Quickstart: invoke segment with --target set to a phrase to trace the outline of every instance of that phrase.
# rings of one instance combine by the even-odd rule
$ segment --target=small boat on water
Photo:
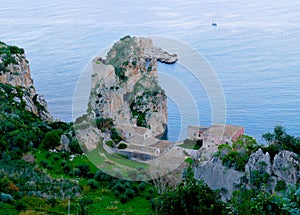
[[[216,27],[217,25],[218,24],[213,22],[212,25],[212,26]]]

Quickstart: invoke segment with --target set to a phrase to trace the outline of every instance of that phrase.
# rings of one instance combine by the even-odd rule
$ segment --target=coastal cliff
[[[18,103],[25,102],[25,109],[39,116],[44,120],[52,120],[53,118],[49,112],[48,109],[47,103],[43,96],[39,94],[37,94],[31,76],[30,69],[28,61],[25,56],[24,50],[15,46],[9,46],[2,42],[0,42],[0,83],[4,84],[8,84],[14,87],[18,87],[22,92],[21,98],[17,97],[14,99]]]
[[[229,168],[223,164],[221,160],[216,157],[212,157],[207,160],[199,162],[194,168],[196,179],[203,180],[213,189],[221,189],[221,194],[224,199],[231,199],[233,191],[237,190],[241,186],[249,188],[255,188],[262,183],[270,190],[274,190],[279,181],[284,181],[284,183],[291,185],[300,183],[300,177],[299,173],[300,169],[300,160],[296,153],[285,150],[278,152],[272,160],[268,152],[264,153],[262,149],[260,148],[251,154],[248,161],[242,170],[237,170],[234,168]]]
[[[177,55],[168,53],[160,48],[153,46],[152,40],[148,38],[126,36],[112,46],[105,59],[97,57],[93,61],[92,87],[89,108],[96,118],[109,118],[113,119],[116,125],[129,125],[147,128],[151,130],[152,136],[156,136],[164,133],[168,118],[167,107],[167,97],[164,91],[158,84],[157,65],[158,61],[169,64],[177,62]]]

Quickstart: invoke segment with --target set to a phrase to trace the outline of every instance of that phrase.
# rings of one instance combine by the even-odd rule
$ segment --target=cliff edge
[[[53,118],[49,112],[46,100],[44,98],[42,95],[36,93],[31,76],[29,64],[28,60],[26,59],[24,49],[14,46],[10,46],[0,41],[0,83],[7,84],[20,88],[23,93],[21,99],[16,98],[16,102],[25,102],[25,109],[29,111],[34,113],[39,116],[44,120],[51,121]]]

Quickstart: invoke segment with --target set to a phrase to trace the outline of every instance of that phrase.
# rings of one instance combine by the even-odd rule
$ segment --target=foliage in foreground
[[[296,186],[294,187],[290,187],[285,193],[284,191],[271,193],[264,189],[258,190],[242,188],[242,189],[234,191],[233,196],[230,201],[231,208],[234,214],[247,215],[257,214],[268,215],[286,215],[284,214],[299,215],[300,213],[300,188]]]
[[[262,150],[265,152],[269,152],[271,158],[275,158],[274,157],[279,151],[283,150],[287,150],[293,152],[297,154],[300,154],[300,138],[288,134],[283,126],[279,125],[278,125],[274,127],[274,131],[272,133],[268,132],[262,135],[263,139],[265,139],[269,145]]]
[[[210,189],[203,181],[199,181],[195,179],[191,166],[186,169],[185,180],[178,185],[175,189],[170,189],[165,192],[157,198],[156,203],[157,210],[159,214],[178,215],[205,214],[212,214],[216,215],[221,214],[226,214],[226,209],[225,205],[221,200],[221,198],[218,192]]]
[[[247,163],[251,154],[257,150],[258,150],[259,146],[254,138],[246,135],[243,135],[235,142],[232,145],[224,144],[219,145],[218,150],[216,156],[219,157],[222,162],[224,166],[231,168],[232,167],[238,170],[243,171],[246,163]]]

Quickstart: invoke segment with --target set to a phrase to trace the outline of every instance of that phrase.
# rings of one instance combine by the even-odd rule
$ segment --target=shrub
[[[47,168],[48,164],[48,162],[44,160],[43,159],[40,163],[40,164],[43,168]]]
[[[8,46],[9,51],[13,54],[24,54],[24,49],[22,48],[20,48],[16,46]]]
[[[67,164],[68,165],[64,165],[63,167],[63,171],[65,174],[69,174],[71,172],[72,168],[71,166]]]
[[[88,179],[87,185],[92,189],[97,189],[98,188],[98,184],[95,180],[91,179],[89,181]]]
[[[123,149],[127,148],[127,144],[126,144],[122,142],[120,144],[119,142],[118,149]]]
[[[275,188],[275,191],[282,191],[286,190],[287,186],[286,187],[286,182],[282,180],[278,180],[280,181],[277,181]]]
[[[63,167],[67,164],[67,161],[66,160],[62,160],[60,165]]]
[[[51,205],[53,207],[58,204],[58,202],[55,198],[51,198],[47,200],[46,203]]]
[[[77,170],[75,174],[80,177],[82,177],[86,178],[91,177],[90,166],[86,164],[80,164],[82,165],[78,165],[76,166]]]
[[[71,142],[69,145],[70,151],[73,153],[78,154],[82,154],[82,152],[83,152],[79,143],[77,139],[74,140],[73,138]]]
[[[114,185],[112,189],[115,190],[117,190],[121,193],[125,192],[126,188],[123,184],[119,183],[118,183]]]
[[[110,140],[105,143],[105,144],[110,147],[113,148],[114,148],[114,144],[115,145],[113,141],[111,140]]]
[[[103,132],[107,130],[110,130],[112,128],[113,124],[113,120],[110,118],[97,118],[96,121],[97,128],[101,130]]]
[[[111,176],[107,174],[106,173],[101,171],[102,170],[98,170],[94,176],[94,179],[97,181],[109,181],[111,180]]]
[[[141,182],[138,186],[138,187],[140,191],[144,191],[146,189],[147,185],[145,182]]]
[[[52,149],[60,145],[60,135],[62,134],[62,130],[55,130],[47,132],[43,140],[42,141],[42,145],[46,150],[47,148],[47,150],[52,148]]]
[[[86,206],[93,203],[93,199],[91,197],[87,196],[80,198],[79,203],[82,208],[85,206]]]
[[[117,190],[116,191],[115,189],[114,194],[117,198],[120,196],[120,192]]]
[[[58,155],[54,155],[53,158],[54,161],[58,161],[60,158],[60,156]]]
[[[126,194],[122,194],[120,197],[120,201],[123,205],[124,204],[128,201],[128,198]]]
[[[126,189],[125,194],[128,198],[128,199],[132,199],[133,198],[135,194],[134,190],[129,188],[130,189]]]
[[[116,143],[118,143],[124,139],[121,134],[121,133],[118,129],[114,128],[112,128],[111,131],[111,139]]]

